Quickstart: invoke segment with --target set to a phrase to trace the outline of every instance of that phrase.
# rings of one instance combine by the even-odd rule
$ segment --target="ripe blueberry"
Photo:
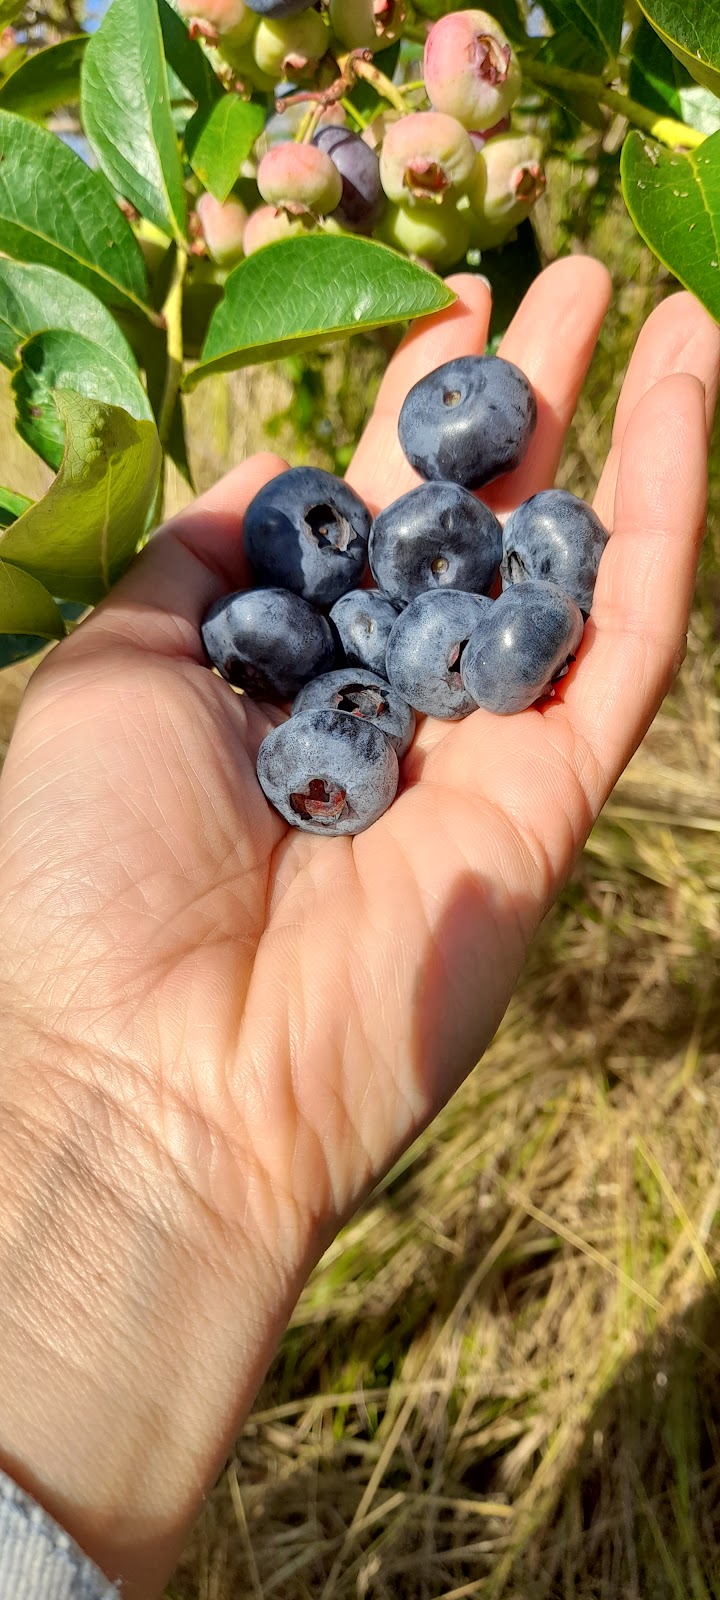
[[[250,504],[244,523],[245,550],[258,583],[286,587],[316,605],[332,605],[339,597],[360,584],[365,570],[371,518],[367,507],[347,483],[320,469],[302,466],[288,470],[266,484]]]
[[[401,696],[419,712],[447,720],[463,718],[475,709],[475,702],[462,683],[461,668],[466,644],[494,603],[485,597],[446,589],[430,591],[417,596],[397,619],[389,639],[386,656],[388,680]]]
[[[521,583],[527,579],[545,580],[561,588],[585,614],[590,612],[598,567],[608,536],[601,522],[590,506],[569,492],[555,489],[540,492],[518,507],[508,519],[504,529],[502,572],[504,586]]]
[[[517,466],[527,451],[537,420],[537,404],[531,384],[517,366],[496,356],[464,356],[453,359],[421,379],[409,392],[401,410],[398,428],[401,445],[412,466],[426,479],[447,479],[476,489]]]
[[[292,717],[268,734],[258,752],[257,775],[265,795],[289,824],[309,833],[336,835],[355,835],[368,827],[386,811],[395,797],[399,779],[398,758],[391,743],[374,723],[333,710],[313,709]]]
[[[329,623],[302,598],[283,589],[267,588],[234,593],[216,602],[205,616],[201,631],[204,647],[211,662],[232,685],[243,689],[254,698],[291,699],[310,678],[330,670],[334,659],[334,641]]]
[[[502,528],[491,510],[458,483],[434,481],[424,484],[401,497],[378,515],[372,525],[369,546],[370,568],[379,587],[395,605],[405,605],[423,591],[446,588],[486,594],[497,574],[502,554]]]
[[[465,687],[477,705],[497,714],[515,713],[526,709],[551,691],[552,683],[563,676],[582,638],[583,618],[574,601],[552,584],[529,580],[505,590],[480,622],[462,654],[462,676]]]
[[[411,744],[415,729],[415,718],[412,709],[391,687],[385,679],[372,672],[345,667],[325,674],[307,683],[297,696],[293,708],[293,716],[311,709],[326,709],[357,717],[374,723],[391,742],[400,760]]]
[[[383,195],[380,180],[380,169],[377,155],[358,135],[343,127],[324,126],[318,129],[312,142],[329,155],[339,172],[342,182],[342,198],[334,213],[335,219],[348,229],[368,231],[375,225],[383,208]]]
[[[330,612],[330,619],[337,631],[346,661],[349,665],[363,668],[384,678],[386,674],[385,659],[388,638],[398,614],[394,605],[376,589],[353,589],[336,601]]]

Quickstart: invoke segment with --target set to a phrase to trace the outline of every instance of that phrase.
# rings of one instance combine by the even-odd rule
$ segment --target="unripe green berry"
[[[410,114],[391,124],[385,136],[380,157],[380,173],[383,189],[389,199],[399,204],[415,200],[440,202],[447,195],[453,198],[463,191],[472,177],[476,153],[469,135],[456,119],[438,112],[421,112]]]
[[[416,203],[410,206],[389,206],[376,232],[377,237],[408,255],[418,258],[442,269],[449,269],[463,259],[469,246],[469,233],[467,214],[463,215],[450,203],[442,205]]]
[[[214,262],[221,267],[234,266],[243,256],[243,237],[248,215],[246,209],[239,200],[232,198],[223,203],[218,202],[210,193],[204,193],[197,203],[197,213],[209,254]]]
[[[406,0],[330,0],[329,13],[331,28],[338,41],[347,49],[361,48],[376,51],[395,41],[400,36],[407,13]]]
[[[319,13],[312,8],[293,17],[282,19],[262,18],[257,26],[252,45],[253,57],[260,71],[278,81],[286,77],[294,81],[314,76],[321,60],[329,47],[330,35],[327,25]]]
[[[479,249],[489,249],[503,242],[508,236],[530,213],[547,185],[542,165],[542,144],[535,136],[506,133],[491,140],[477,156],[475,169],[468,192],[471,241]]]
[[[426,90],[432,105],[438,110],[455,117],[468,129],[481,130],[495,125],[509,112],[519,93],[521,78],[519,65],[505,34],[493,17],[480,9],[447,13],[433,25],[426,40],[424,58],[424,77]]]
[[[338,170],[328,155],[316,146],[296,143],[288,143],[275,146],[261,159],[257,175],[257,185],[262,198],[270,205],[283,206],[287,209],[305,209],[316,215],[326,215],[336,209],[342,196],[342,180]]]
[[[240,46],[252,36],[256,21],[254,13],[244,4],[244,0],[176,0],[177,8],[190,24],[196,23],[200,32],[212,42],[221,43],[227,41]]]

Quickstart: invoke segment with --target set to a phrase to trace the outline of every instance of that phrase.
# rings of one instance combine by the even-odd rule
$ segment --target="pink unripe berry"
[[[409,206],[389,206],[376,232],[380,239],[404,253],[445,270],[451,268],[466,255],[470,240],[467,213],[461,214],[451,202],[439,207],[431,203],[416,203]]]
[[[474,167],[476,154],[468,133],[454,117],[433,111],[412,113],[389,126],[383,144],[380,159],[380,170],[382,186],[388,198],[399,204],[414,200],[440,202],[447,193],[460,193],[469,181]]]
[[[284,239],[301,236],[307,231],[306,221],[299,217],[292,217],[284,210],[265,204],[252,213],[248,219],[244,234],[244,253],[248,257],[265,246]]]
[[[321,15],[312,8],[295,16],[283,19],[261,18],[253,40],[252,50],[255,62],[262,72],[278,81],[283,78],[298,80],[314,76],[321,60],[326,53],[330,42],[329,30]]]
[[[326,215],[336,208],[342,196],[342,181],[339,171],[327,154],[316,146],[290,142],[275,146],[262,157],[257,174],[257,185],[263,199],[270,205],[283,206],[287,209],[305,209],[317,215]]]
[[[400,36],[407,13],[406,0],[330,0],[329,13],[331,28],[339,42],[347,49],[363,48],[375,51],[391,43]]]
[[[256,21],[254,13],[245,5],[244,0],[176,0],[178,11],[191,23],[197,26],[193,29],[212,42],[226,39],[238,44],[245,42],[253,33]]]
[[[223,203],[218,202],[209,192],[200,197],[196,208],[205,242],[210,256],[217,265],[227,267],[236,264],[243,256],[243,238],[248,216],[247,211],[240,201],[232,198]]]
[[[518,62],[505,35],[497,22],[483,10],[467,10],[447,14],[433,25],[426,40],[424,58],[424,77],[427,93],[434,108],[456,117],[467,129],[482,130],[498,123],[510,110],[519,92],[521,79]]]
[[[476,167],[469,190],[471,237],[475,247],[488,249],[502,242],[530,213],[545,189],[546,180],[542,165],[542,144],[533,136],[506,133],[492,140],[477,157]]]

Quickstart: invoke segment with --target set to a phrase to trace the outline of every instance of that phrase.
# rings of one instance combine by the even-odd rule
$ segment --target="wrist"
[[[296,1287],[280,1278],[262,1257],[256,1239],[228,1237],[228,1231],[144,1128],[99,1090],[86,1069],[60,1057],[57,1041],[40,1045],[15,1031],[3,1040],[0,1075],[0,1347],[3,1351],[3,1382],[0,1394],[0,1466],[41,1502],[110,1577],[124,1579],[123,1593],[138,1598],[159,1590],[178,1556],[185,1533],[253,1400],[292,1304]]]

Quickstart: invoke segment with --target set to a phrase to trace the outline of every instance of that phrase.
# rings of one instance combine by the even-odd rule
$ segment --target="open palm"
[[[263,455],[241,466],[154,540],[104,605],[43,663],[29,686],[0,787],[0,971],[7,1008],[37,1037],[52,1038],[70,1096],[99,1095],[109,1118],[147,1149],[178,1196],[179,1227],[216,1229],[227,1257],[248,1233],[290,1298],[330,1232],[447,1098],[487,1045],[507,1005],[530,937],[565,879],[606,796],[648,726],[681,658],[705,511],[706,432],[714,404],[719,352],[718,331],[691,297],[678,293],[654,312],[641,337],[618,406],[614,442],[598,489],[597,510],[612,531],[579,659],[553,701],[506,720],[479,711],[459,725],[425,721],[403,768],[399,798],[381,820],[356,840],[319,838],[290,831],[266,803],[253,774],[256,750],[276,712],[238,696],[204,665],[197,627],[210,602],[245,581],[240,533],[243,511],[258,488],[285,464]],[[501,350],[525,370],[539,394],[539,425],[527,460],[487,495],[500,514],[552,481],[609,296],[608,276],[596,262],[578,257],[557,263],[535,281]],[[451,356],[483,351],[490,299],[483,280],[460,277],[456,307],[412,331],[392,363],[349,477],[374,509],[417,482],[399,450],[395,424],[402,398],[417,378]]]

